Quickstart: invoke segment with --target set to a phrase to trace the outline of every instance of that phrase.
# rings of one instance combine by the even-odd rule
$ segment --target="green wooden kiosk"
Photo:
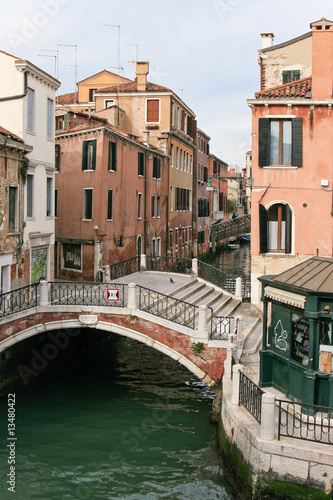
[[[316,256],[311,258],[276,276],[264,276],[258,279],[262,284],[262,301],[264,305],[263,318],[263,344],[260,353],[260,386],[265,387],[273,386],[282,392],[289,398],[295,401],[310,404],[333,407],[333,259]]]

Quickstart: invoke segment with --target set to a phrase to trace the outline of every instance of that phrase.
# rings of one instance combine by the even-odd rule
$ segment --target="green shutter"
[[[291,220],[292,216],[291,215],[291,211],[289,205],[286,205],[286,215],[285,234],[285,253],[287,254],[291,253]]]
[[[259,206],[259,221],[260,243],[260,253],[267,253],[267,244],[268,222],[268,213],[264,206],[261,203]]]
[[[96,139],[95,139],[92,141],[93,145],[93,154],[92,165],[92,169],[95,170],[96,168]]]
[[[87,161],[88,145],[88,141],[83,141],[83,145],[82,160],[82,170],[86,170],[87,168]]]
[[[294,118],[292,121],[292,165],[300,167],[302,166],[302,118]]]
[[[266,118],[259,118],[259,135],[258,139],[259,145],[259,167],[269,166],[269,140],[270,136],[269,131],[269,120]]]

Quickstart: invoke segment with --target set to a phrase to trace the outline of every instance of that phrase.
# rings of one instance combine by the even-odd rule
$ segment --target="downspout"
[[[147,232],[146,223],[147,225],[146,212],[146,201],[147,181],[147,151],[146,149],[144,156],[144,241],[143,252],[145,256],[146,254],[147,244],[146,242]]]
[[[24,73],[24,92],[23,94],[11,96],[3,97],[0,98],[0,102],[12,100],[22,99],[23,98],[27,95],[28,88],[27,83],[27,77],[28,75],[26,70]]]

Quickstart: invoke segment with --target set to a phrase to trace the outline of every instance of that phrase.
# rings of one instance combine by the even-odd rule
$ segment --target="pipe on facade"
[[[0,102],[12,100],[22,99],[23,98],[27,95],[28,87],[27,81],[27,77],[28,75],[26,70],[24,73],[24,93],[19,95],[10,96],[2,97],[0,98]]]

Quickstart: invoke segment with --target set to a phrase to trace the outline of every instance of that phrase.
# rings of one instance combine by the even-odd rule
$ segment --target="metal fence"
[[[203,279],[207,281],[216,285],[234,295],[236,291],[236,279],[232,276],[222,271],[217,268],[199,260],[198,261],[198,276]]]
[[[235,331],[236,325],[236,321],[234,317],[212,316],[211,321],[212,322],[211,329],[210,340],[228,340],[229,334]]]
[[[192,260],[184,258],[170,257],[161,256],[159,257],[147,256],[147,271],[158,271],[178,273],[185,274],[191,274],[192,270]]]
[[[37,296],[38,284],[32,284],[25,287],[10,291],[0,295],[0,318],[2,318],[37,306]]]
[[[139,309],[184,326],[195,329],[198,315],[199,307],[147,288],[140,286],[139,289]]]
[[[140,269],[139,257],[133,257],[133,258],[125,260],[110,266],[110,276],[111,280],[117,279],[139,271]]]
[[[333,444],[333,408],[330,408],[322,406],[296,403],[284,400],[276,400],[279,415],[278,420],[278,440],[281,436],[304,440],[317,442],[325,444]]]
[[[50,282],[51,305],[89,305],[119,307],[124,307],[125,297],[124,298],[126,284],[75,282]]]
[[[240,372],[239,400],[239,404],[242,404],[259,423],[261,423],[262,394],[265,392],[255,384],[244,373]]]

